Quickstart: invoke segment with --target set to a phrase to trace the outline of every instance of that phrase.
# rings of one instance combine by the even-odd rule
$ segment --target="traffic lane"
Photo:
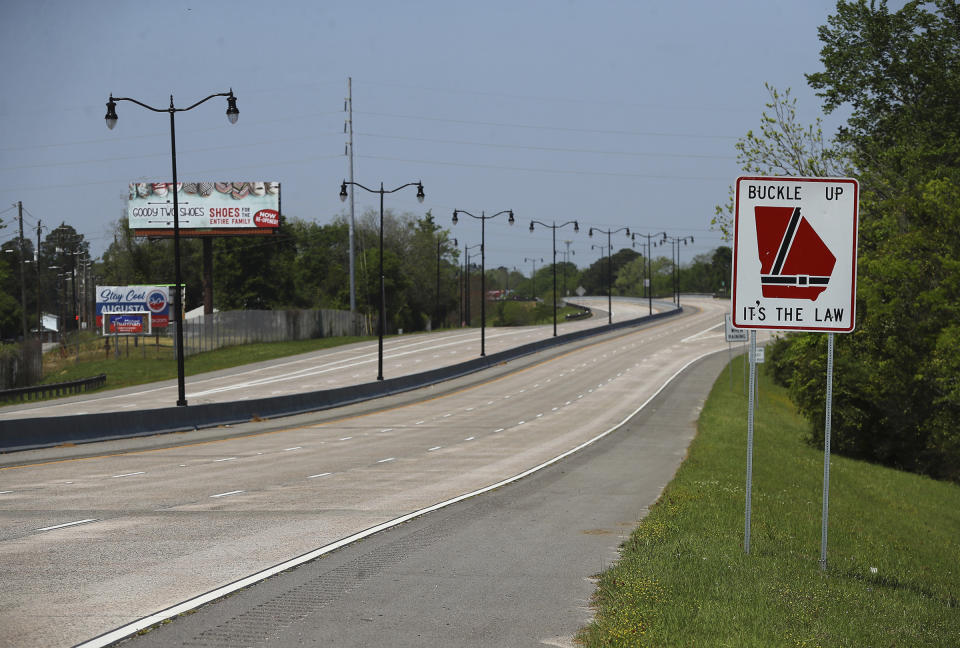
[[[591,577],[619,558],[618,546],[655,501],[685,455],[701,405],[726,358],[717,353],[684,374],[623,428],[567,459],[518,482],[420,518],[287,572],[132,640],[134,648],[198,644],[224,637],[235,644],[283,647],[323,645],[354,646],[388,645],[395,646],[453,645],[462,646],[573,646],[573,634],[591,618],[589,603],[594,587]]]
[[[188,377],[185,382],[188,403],[195,404],[241,400],[327,389],[373,381],[379,356],[376,343],[364,342],[311,353]],[[456,329],[432,333],[384,338],[385,375],[402,376],[459,363],[479,356],[481,331],[474,329]],[[95,395],[70,397],[40,404],[21,404],[0,408],[0,419],[70,415],[129,409],[146,409],[169,406],[176,394],[177,382],[168,380]],[[485,337],[490,354],[552,336],[552,326],[489,328]],[[559,328],[564,333],[605,324],[596,317],[562,324]]]
[[[662,364],[663,356],[673,354],[673,348],[660,348],[659,340],[671,332],[666,326],[635,338],[627,338],[609,351],[582,350],[568,358],[565,367],[553,368],[537,379],[535,373],[525,373],[523,378],[500,381],[501,389],[467,390],[462,394],[462,406],[425,414],[423,406],[406,408],[408,416],[397,421],[399,410],[358,419],[356,425],[348,421],[336,421],[334,434],[324,434],[330,423],[308,425],[303,428],[304,435],[289,447],[277,448],[269,438],[236,440],[231,447],[238,448],[232,453],[220,444],[205,444],[194,447],[176,447],[164,453],[127,453],[91,462],[53,464],[37,471],[43,477],[14,484],[4,479],[9,473],[0,474],[0,487],[13,489],[6,499],[11,501],[18,497],[32,497],[45,489],[56,491],[56,507],[66,503],[77,510],[95,506],[121,509],[127,505],[128,495],[142,488],[151,491],[156,480],[179,482],[184,473],[201,469],[206,480],[217,484],[219,474],[231,474],[238,467],[256,466],[267,460],[281,468],[289,463],[296,463],[301,455],[320,452],[326,456],[335,456],[345,441],[361,441],[372,436],[384,441],[401,434],[406,442],[416,437],[419,431],[450,426],[459,431],[467,429],[489,409],[500,416],[499,423],[491,429],[496,432],[532,423],[545,416],[552,416],[593,392],[605,387],[633,369]],[[618,355],[639,352],[638,361],[614,371],[608,360]],[[525,394],[534,395],[539,391],[550,391],[543,398],[543,411],[532,411],[521,398]],[[581,371],[581,379],[589,381],[585,386],[567,390],[561,379]],[[167,500],[148,501],[148,506],[167,506]],[[658,348],[643,350],[642,339],[654,344]],[[342,430],[348,431],[358,428],[357,435],[338,436]],[[45,504],[34,499],[32,506],[40,510]],[[509,407],[513,403],[521,403],[514,415]],[[436,451],[444,448],[433,444],[427,450]],[[584,371],[595,368],[593,377]]]
[[[83,507],[88,503],[107,502],[114,489],[111,485],[51,493],[62,500],[54,515],[44,513],[37,491],[9,511],[15,515],[31,515],[31,533],[0,543],[0,562],[18,566],[10,574],[2,603],[4,632],[16,633],[16,645],[60,645],[105,630],[119,613],[135,618],[230,581],[403,513],[515,474],[578,443],[616,408],[597,396],[606,392],[622,407],[623,396],[601,384],[616,375],[599,347],[623,343],[619,339],[592,346],[469,391],[475,402],[463,402],[463,409],[487,405],[464,424],[424,425],[430,416],[443,419],[450,409],[429,410],[429,402],[367,417],[365,431],[377,442],[352,444],[350,452],[313,455],[292,450],[317,436],[309,427],[218,444],[216,452],[195,458],[196,449],[177,448],[141,455],[180,466],[182,455],[199,460],[195,472],[147,489],[147,501],[134,505],[133,492],[116,496],[128,503],[125,511]],[[524,390],[541,380],[569,386],[552,407],[565,406],[559,426]],[[97,459],[0,472],[5,481],[12,473],[37,477],[36,470],[46,471],[35,483],[77,481],[75,475],[59,473],[73,463],[90,471]],[[306,460],[293,474],[275,460],[281,451]],[[437,429],[458,431],[460,444],[441,450]],[[115,464],[92,471],[91,479],[137,479],[142,476],[108,477]],[[327,424],[338,442],[350,444],[348,429]],[[55,525],[90,519],[84,524],[43,531]],[[55,601],[56,608],[36,607],[38,601]],[[560,359],[568,375],[558,380]],[[661,348],[664,362],[677,357]],[[614,355],[623,361],[630,355],[622,351]],[[620,372],[624,382],[632,370]]]

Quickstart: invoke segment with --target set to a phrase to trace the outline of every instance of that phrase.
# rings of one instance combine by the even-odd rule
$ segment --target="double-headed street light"
[[[628,227],[622,227],[617,229],[607,230],[591,227],[588,232],[588,236],[592,238],[594,231],[602,234],[606,234],[608,238],[607,246],[608,252],[608,280],[607,284],[608,292],[608,324],[612,324],[612,249],[611,234],[625,231],[627,237],[630,237],[630,231]]]
[[[673,262],[673,279],[676,308],[680,308],[680,300],[679,295],[680,291],[679,260],[681,243],[685,245],[694,242],[694,237],[692,236],[677,238],[664,235],[663,242],[670,242]]]
[[[481,221],[481,242],[480,246],[481,252],[481,350],[480,357],[485,356],[485,304],[486,300],[485,279],[485,221],[503,214],[508,214],[508,221],[511,226],[515,223],[514,215],[512,210],[504,210],[488,216],[481,212],[481,216],[477,216],[467,211],[463,210],[454,209],[452,219],[454,225],[458,224],[458,214],[464,214]]]
[[[536,224],[552,229],[552,246],[553,254],[552,259],[553,297],[553,336],[557,336],[557,295],[556,272],[556,231],[568,225],[572,224],[575,232],[579,232],[579,227],[576,220],[568,221],[558,225],[554,222],[553,224],[549,224],[536,220],[532,220],[530,224],[529,231],[533,234]]]
[[[396,192],[404,188],[416,185],[418,189],[416,197],[421,204],[425,198],[423,186],[421,181],[407,183],[391,190],[385,190],[381,181],[380,189],[371,189],[357,182],[343,180],[339,195],[341,201],[346,201],[348,194],[347,186],[352,185],[373,193],[378,193],[380,197],[379,242],[379,269],[380,285],[378,325],[378,371],[377,380],[383,380],[383,338],[385,327],[384,285],[383,258],[383,230],[384,208],[384,194]]]
[[[185,108],[175,108],[171,94],[169,108],[155,108],[132,98],[109,96],[105,118],[107,127],[112,130],[117,123],[116,102],[127,101],[152,111],[169,113],[170,119],[171,150],[172,158],[172,179],[171,192],[173,196],[173,228],[175,271],[175,297],[174,308],[176,312],[176,349],[178,380],[178,395],[177,406],[186,406],[184,371],[182,282],[180,254],[180,239],[175,132],[175,113],[189,111],[215,97],[227,97],[227,105],[226,116],[231,124],[236,124],[239,114],[232,88],[229,92],[213,94]]]
[[[646,262],[647,270],[646,274],[648,301],[649,315],[652,315],[652,291],[653,285],[651,271],[652,273],[651,254],[651,239],[655,237],[666,237],[666,231],[654,234],[646,234],[634,233],[630,235],[633,242],[638,238],[646,238],[647,254]],[[654,248],[658,243],[653,243]]]

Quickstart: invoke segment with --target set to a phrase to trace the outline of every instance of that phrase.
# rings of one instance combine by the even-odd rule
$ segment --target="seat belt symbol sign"
[[[766,206],[754,206],[754,212],[756,225],[758,254],[761,265],[761,289],[764,298],[807,299],[814,301],[827,289],[837,259],[807,220],[802,217],[800,207]]]

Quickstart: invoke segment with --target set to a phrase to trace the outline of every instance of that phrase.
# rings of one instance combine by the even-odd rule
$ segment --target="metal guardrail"
[[[102,387],[106,384],[106,374],[101,374],[95,377],[66,382],[45,384],[4,390],[0,390],[0,402],[12,400],[23,401],[38,400],[46,396],[60,396],[85,392]]]

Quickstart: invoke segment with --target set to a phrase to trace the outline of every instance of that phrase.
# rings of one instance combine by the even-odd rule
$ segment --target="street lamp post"
[[[132,98],[122,97],[113,97],[111,92],[107,105],[105,119],[107,127],[112,130],[117,122],[116,103],[120,101],[128,101],[154,112],[165,112],[169,114],[170,124],[172,170],[173,218],[174,229],[175,297],[174,308],[176,312],[176,348],[178,379],[178,395],[177,406],[186,406],[187,402],[185,394],[184,371],[182,281],[180,250],[179,206],[178,202],[176,150],[175,137],[175,113],[189,111],[215,97],[226,97],[228,104],[226,115],[231,124],[236,124],[239,114],[232,88],[229,92],[213,94],[185,108],[175,108],[171,94],[169,108],[155,108]]]
[[[652,315],[652,290],[653,286],[652,277],[651,250],[651,239],[655,237],[666,237],[666,231],[654,234],[646,234],[634,233],[630,236],[633,242],[638,238],[646,238],[647,251],[646,268],[647,266],[646,278],[649,283],[647,287],[649,315]],[[654,242],[653,246],[657,246]]]
[[[533,298],[536,302],[536,264],[538,260],[535,258],[529,258],[525,257],[523,262],[532,262],[532,275],[531,275],[533,286]],[[542,265],[543,259],[541,257],[539,261]]]
[[[591,227],[588,231],[588,236],[592,237],[594,232],[605,233],[608,238],[607,246],[608,252],[608,282],[607,286],[608,290],[608,324],[612,324],[612,249],[611,234],[625,231],[627,237],[630,237],[630,231],[628,227],[621,227],[617,229],[607,230]]]
[[[503,214],[508,214],[508,221],[511,226],[515,222],[513,210],[504,210],[488,216],[481,212],[481,216],[477,216],[467,211],[463,210],[454,209],[453,214],[452,221],[455,226],[458,222],[458,214],[464,214],[481,221],[481,242],[480,246],[481,252],[481,351],[480,356],[485,357],[485,304],[486,300],[485,279],[485,221]]]
[[[694,243],[694,237],[692,236],[677,238],[664,235],[663,242],[670,242],[673,264],[673,279],[676,308],[680,308],[680,301],[679,294],[680,290],[679,281],[679,266],[680,244]]]
[[[444,238],[438,235],[437,242],[437,254],[436,277],[435,311],[435,315],[438,329],[441,325],[440,306],[440,273],[441,251],[441,246]],[[458,242],[455,237],[452,241],[452,245],[457,248]]]
[[[410,186],[418,186],[417,199],[421,204],[425,197],[422,182],[410,182],[390,190],[385,190],[381,181],[380,189],[371,189],[357,182],[343,180],[339,195],[342,202],[348,198],[347,184],[358,187],[372,193],[378,193],[380,197],[379,242],[379,275],[380,279],[378,329],[378,371],[377,380],[383,380],[383,339],[385,324],[384,292],[383,249],[384,194],[393,193]]]
[[[553,290],[553,336],[557,337],[557,295],[556,272],[556,230],[572,224],[575,232],[579,232],[579,227],[576,220],[568,221],[558,225],[554,221],[552,225],[536,220],[532,220],[530,224],[529,231],[534,232],[535,224],[552,229],[552,268]]]

